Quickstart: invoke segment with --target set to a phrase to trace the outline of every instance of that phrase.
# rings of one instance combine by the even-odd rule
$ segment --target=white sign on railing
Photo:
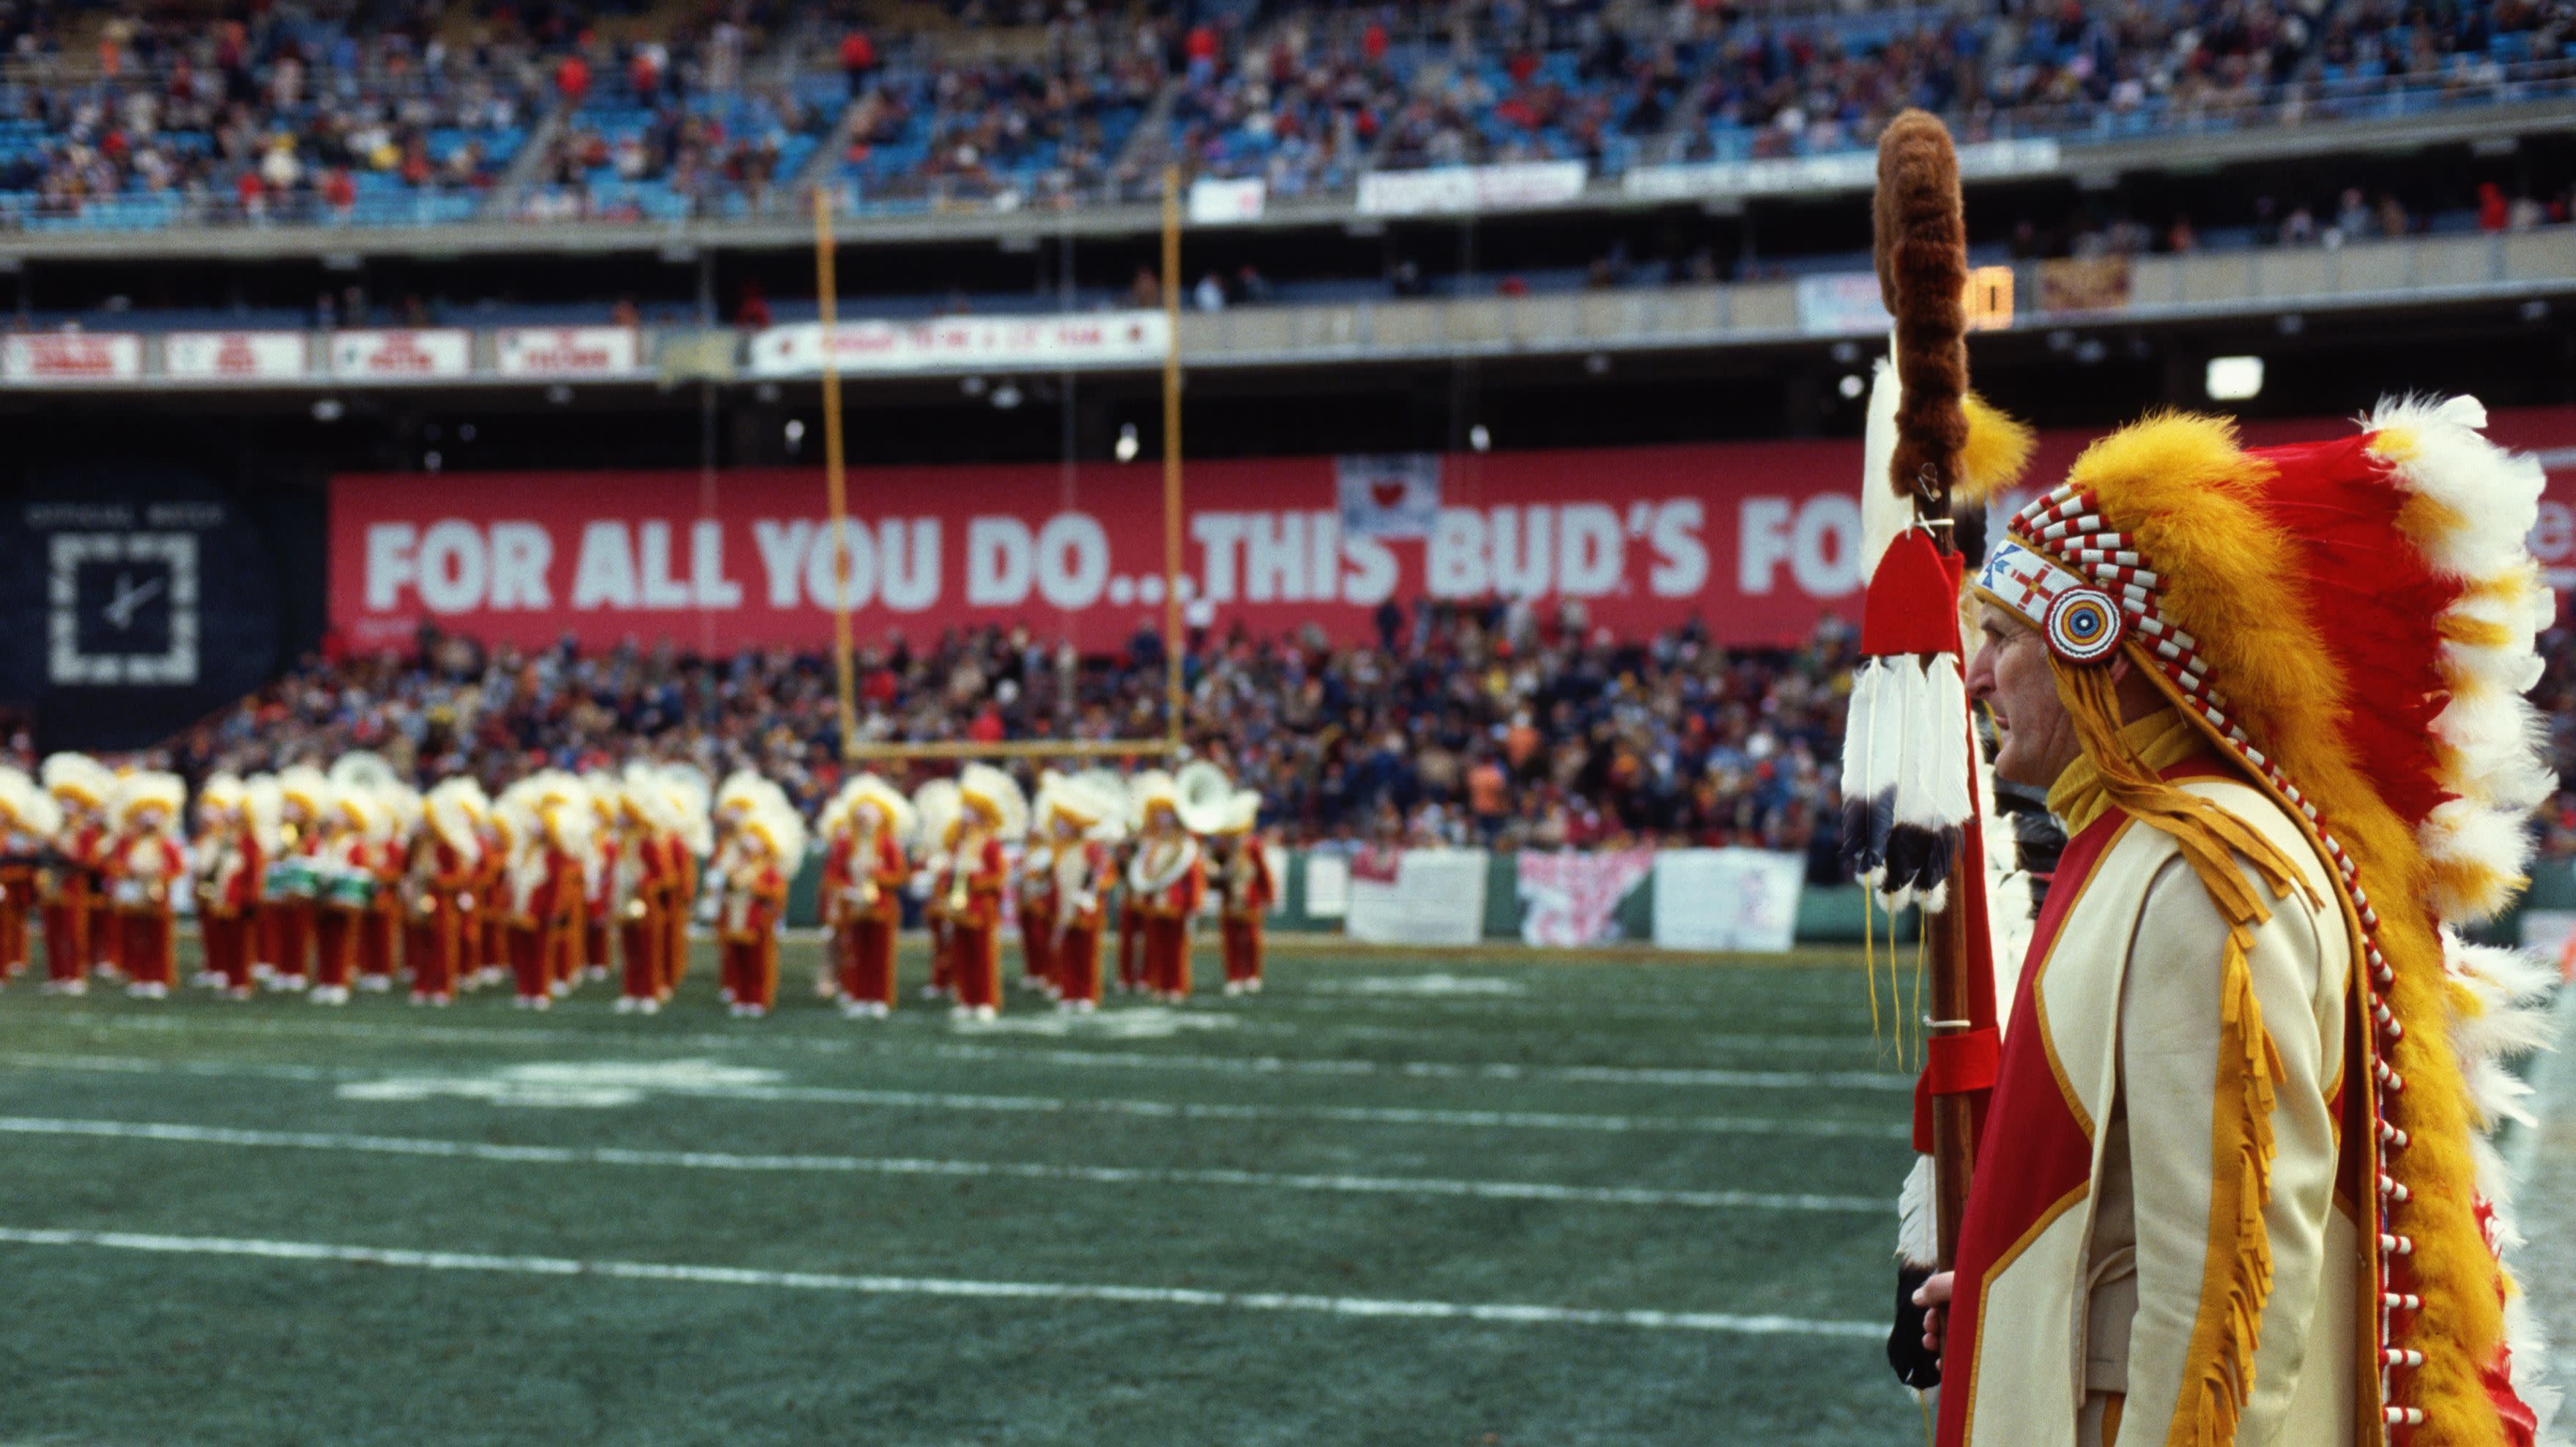
[[[0,375],[12,381],[59,384],[114,383],[136,380],[142,374],[142,340],[139,335],[120,333],[29,333],[0,337]]]
[[[281,331],[170,332],[163,338],[163,372],[174,380],[248,383],[305,380],[311,368],[310,341],[304,333]]]
[[[503,329],[495,334],[494,368],[500,376],[512,378],[620,377],[639,368],[641,353],[639,333],[632,327],[592,326],[580,327]]]
[[[1405,850],[1393,861],[1392,876],[1384,867],[1370,868],[1365,858],[1352,870],[1345,929],[1350,938],[1364,942],[1436,945],[1471,945],[1481,939],[1486,897],[1488,861],[1485,851],[1460,849]]]
[[[1806,865],[1801,855],[1740,848],[1667,850],[1657,853],[1654,863],[1653,940],[1658,947],[1679,950],[1782,952],[1793,943]]]
[[[330,340],[331,373],[336,377],[353,380],[443,379],[464,377],[471,372],[472,334],[461,327],[416,330],[349,330],[333,333]]]
[[[1126,367],[1150,365],[1163,359],[1170,333],[1161,311],[1119,311],[1029,318],[954,318],[920,323],[844,322],[837,324],[830,344],[836,366],[844,372],[874,373],[1004,370],[1013,368]],[[772,327],[752,338],[747,368],[752,376],[816,376],[823,368],[824,333],[819,322]]]
[[[1678,199],[1717,195],[1760,195],[1835,189],[1865,189],[1876,184],[1876,157],[1873,151],[1857,150],[1817,156],[1640,167],[1627,172],[1621,184],[1629,197],[1645,199]],[[1974,180],[2052,173],[2060,168],[2062,157],[2058,141],[2045,138],[1970,143],[1957,149],[1961,177]]]
[[[1580,197],[1585,186],[1586,168],[1581,161],[1550,161],[1403,171],[1372,171],[1361,176],[1357,197],[1357,211],[1370,215],[1413,215],[1495,210],[1560,204]]]
[[[1266,183],[1259,177],[1238,179],[1202,178],[1193,182],[1187,195],[1187,219],[1194,225],[1241,223],[1260,219],[1266,207]]]

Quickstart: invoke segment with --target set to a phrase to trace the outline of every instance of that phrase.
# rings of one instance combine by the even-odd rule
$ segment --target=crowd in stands
[[[1265,821],[1295,842],[1441,841],[1549,847],[1629,840],[1752,844],[1831,855],[1831,791],[1853,634],[1831,621],[1795,650],[1732,650],[1713,646],[1695,624],[1638,644],[1615,644],[1589,628],[1580,610],[1427,603],[1381,609],[1373,647],[1331,646],[1313,629],[1296,637],[1198,636],[1185,660],[1192,746],[1265,795]],[[754,766],[813,809],[842,782],[835,677],[828,658],[778,651],[701,659],[663,645],[585,654],[568,646],[527,652],[431,635],[413,657],[318,657],[173,742],[167,762],[193,777],[220,768],[255,770],[365,747],[428,780],[463,771],[495,784],[547,765],[586,770],[640,755],[692,761],[714,774]],[[1160,636],[1146,629],[1118,657],[1086,659],[1018,633],[984,630],[915,643],[891,634],[860,652],[855,678],[863,739],[1156,738],[1165,684]]]
[[[1464,844],[1503,848],[1737,844],[1805,853],[1818,880],[1837,878],[1839,741],[1857,639],[1849,625],[1829,617],[1793,649],[1731,649],[1712,644],[1696,622],[1640,642],[1614,642],[1588,625],[1580,609],[1426,602],[1381,608],[1370,644],[1334,647],[1312,628],[1296,636],[1196,635],[1184,660],[1192,747],[1264,795],[1263,826],[1298,847]],[[664,645],[607,650],[489,648],[433,632],[412,656],[317,654],[254,696],[184,733],[150,761],[198,778],[219,769],[253,772],[369,748],[424,782],[467,772],[493,786],[547,766],[587,771],[642,757],[692,762],[714,776],[748,766],[775,778],[810,813],[842,784],[835,677],[828,657],[780,650],[701,658]],[[1165,672],[1159,636],[1146,625],[1119,656],[1087,658],[992,628],[917,644],[891,633],[859,652],[855,677],[863,740],[972,740],[1159,737]],[[2560,778],[2576,782],[2576,630],[2556,629],[2541,641],[2546,670],[2536,692]],[[2540,854],[2556,868],[2576,858],[2576,787],[2560,792],[2539,818]],[[29,754],[30,734],[19,720],[5,754]],[[885,770],[910,788],[929,775],[899,764]]]
[[[1818,154],[1866,145],[1895,109],[1918,104],[1945,114],[1964,137],[2104,136],[2386,115],[2576,87],[2576,5],[2566,0],[2327,0],[2287,6],[2160,0],[2105,6],[2032,0],[1997,7],[1833,8],[1756,14],[1698,0],[1397,0],[1366,6],[1101,7],[1051,0],[898,36],[873,34],[850,8],[728,0],[634,14],[560,4],[391,7],[243,5],[228,19],[11,1],[0,13],[10,70],[0,85],[0,217],[24,224],[161,225],[180,220],[442,220],[489,213],[484,193],[506,182],[511,215],[643,219],[756,212],[828,178],[863,204],[1058,204],[1150,192],[1167,157],[1197,174],[1264,177],[1282,195],[1346,188],[1366,169],[1539,159],[1577,159],[1604,173],[1637,164]]]

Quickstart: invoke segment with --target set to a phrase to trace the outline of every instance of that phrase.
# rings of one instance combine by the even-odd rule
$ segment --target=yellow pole
[[[1168,333],[1163,379],[1163,434],[1165,557],[1166,732],[1168,747],[1176,756],[1183,747],[1183,607],[1180,591],[1183,544],[1181,433],[1180,295],[1180,171],[1176,165],[1166,165],[1163,178],[1162,245],[1162,297]]]
[[[852,621],[849,600],[850,565],[840,386],[833,340],[836,324],[835,249],[831,213],[832,186],[817,184],[813,193],[819,314],[822,331],[822,390],[829,536],[833,552],[834,596],[832,600],[838,705],[843,758],[853,758],[857,752]]]

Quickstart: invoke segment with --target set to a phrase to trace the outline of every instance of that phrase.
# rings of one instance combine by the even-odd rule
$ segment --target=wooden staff
[[[1967,435],[1966,260],[1963,205],[1955,149],[1943,123],[1921,111],[1905,111],[1891,123],[1880,139],[1874,213],[1875,259],[1883,300],[1895,321],[1895,372],[1901,388],[1894,453],[1887,483],[1906,497],[1945,558],[1957,557],[1950,501]],[[1925,919],[1932,1015],[1926,1026],[1937,1040],[1972,1029],[1969,977],[1977,952],[1969,936],[1967,874],[1984,866],[1962,852],[1944,908]],[[1975,1145],[1971,1099],[1965,1094],[1936,1094],[1931,1098],[1938,1270],[1951,1269],[1974,1166]],[[1968,730],[1964,715],[1952,725]]]

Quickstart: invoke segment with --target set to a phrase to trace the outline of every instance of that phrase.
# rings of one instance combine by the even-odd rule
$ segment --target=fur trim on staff
[[[1959,458],[1968,438],[1963,405],[1968,379],[1965,306],[1967,267],[1963,203],[1956,153],[1945,125],[1928,113],[1909,109],[1891,121],[1879,142],[1874,257],[1884,302],[1895,321],[1897,373],[1902,385],[1890,479],[1900,490],[1944,493],[1957,481]]]

